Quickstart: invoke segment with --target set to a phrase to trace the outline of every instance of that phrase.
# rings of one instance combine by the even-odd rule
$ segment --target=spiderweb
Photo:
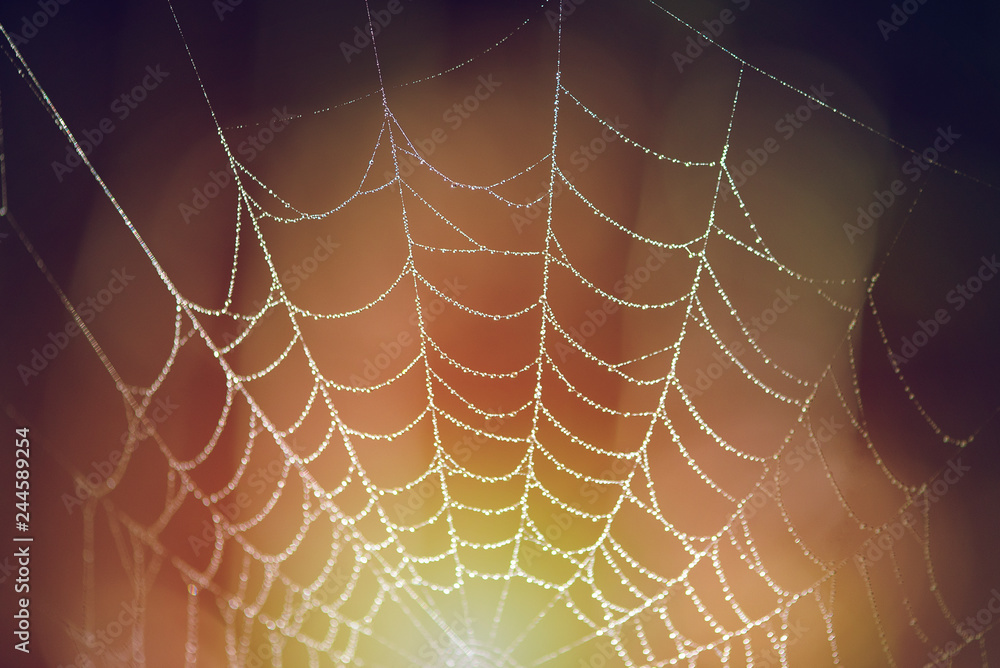
[[[185,617],[177,620],[187,665],[202,665],[215,650],[232,665],[481,666],[861,665],[908,665],[950,639],[941,661],[974,653],[988,666],[987,625],[969,631],[938,584],[930,537],[939,481],[955,468],[943,458],[917,479],[892,465],[866,415],[859,370],[862,321],[872,322],[897,390],[947,453],[969,446],[978,430],[955,436],[924,405],[880,315],[878,291],[888,252],[869,270],[831,278],[793,267],[768,237],[769,206],[756,204],[733,144],[750,85],[772,87],[852,133],[916,154],[816,95],[787,84],[720,46],[732,73],[713,151],[687,150],[635,137],[566,80],[564,11],[548,3],[481,54],[402,86],[385,84],[377,36],[370,48],[379,86],[373,93],[312,115],[359,107],[373,118],[368,157],[352,177],[357,190],[332,206],[311,210],[255,172],[230,141],[239,131],[267,125],[225,126],[212,109],[211,84],[197,78],[236,186],[231,263],[221,306],[185,296],[86,155],[5,29],[11,50],[33,89],[120,215],[176,305],[172,346],[154,382],[139,388],[120,376],[70,302],[64,301],[118,386],[129,427],[121,461],[83,506],[83,610],[69,621],[76,648],[101,665],[94,632],[106,624],[96,602],[96,524],[107,522],[137,610],[144,611],[163,572],[175,571],[183,585]],[[473,66],[488,53],[504,52],[519,33],[550,23],[552,78],[546,143],[522,166],[478,183],[431,156],[394,106],[394,95]],[[569,155],[577,128],[629,159],[704,192],[682,224],[645,223],[589,191]],[[387,223],[368,222],[368,234],[398,235],[398,260],[372,294],[314,276],[292,290],[280,236],[285,229],[308,228],[316,262],[348,263],[327,233],[352,224],[372,201]],[[225,385],[213,431],[201,440],[175,440],[149,413],[186,358],[211,367]],[[797,308],[836,326],[823,364],[803,363],[766,331]],[[166,465],[155,521],[141,521],[115,499],[135,475],[132,462],[154,455]],[[770,428],[728,421],[733,382]],[[627,260],[608,274],[578,241],[589,233]],[[153,664],[142,612],[121,660]],[[751,267],[771,277],[751,298],[727,266]],[[501,276],[492,284],[440,271],[441,258]],[[335,354],[344,339],[369,336],[372,345],[346,361]],[[653,1],[657,21],[693,34],[694,28]],[[990,187],[933,160],[931,167],[977,189]],[[268,381],[276,378],[294,411],[277,408]],[[245,285],[263,280],[266,290],[250,309]],[[313,290],[341,294],[329,309]],[[874,503],[859,495],[859,484],[877,491]],[[196,74],[198,49],[183,42]],[[282,118],[291,128],[309,118]],[[169,8],[184,41],[185,26]]]

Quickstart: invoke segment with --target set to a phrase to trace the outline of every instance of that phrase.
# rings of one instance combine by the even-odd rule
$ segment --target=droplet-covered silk
[[[200,18],[177,13],[192,60],[170,74],[174,93],[143,121],[150,128],[101,170],[123,213],[95,205],[72,289],[80,295],[120,264],[138,276],[92,328],[125,386],[120,393],[83,344],[68,352],[80,370],[52,370],[50,408],[71,424],[96,424],[67,454],[82,481],[97,470],[93,491],[78,491],[67,475],[62,498],[84,566],[72,566],[63,583],[72,632],[53,644],[53,656],[143,656],[148,665],[279,665],[462,666],[860,665],[875,656],[917,666],[954,615],[935,584],[931,540],[955,540],[956,530],[931,528],[937,476],[964,474],[951,446],[972,431],[946,432],[909,392],[879,318],[878,282],[885,255],[885,231],[849,228],[898,148],[880,128],[837,111],[870,104],[843,74],[819,61],[808,61],[809,85],[787,83],[708,43],[692,51],[690,27],[653,4],[645,20],[583,4],[561,19],[544,10],[474,25],[476,40],[452,26],[413,23],[420,8],[397,3],[375,9],[375,45],[361,30],[330,51],[345,82],[321,95],[327,106],[266,94],[236,115],[231,99],[212,107],[225,69],[192,32]],[[891,410],[861,385],[863,337],[874,338],[884,355],[863,361],[889,377],[911,426],[872,430],[869,411]],[[938,445],[919,476],[900,463],[903,432],[923,428]],[[163,148],[160,132],[182,111],[193,131]],[[262,71],[282,55],[270,35],[258,46]],[[77,373],[93,391],[82,395],[65,382]],[[619,46],[614,21],[637,42]],[[111,639],[111,622],[130,630]]]

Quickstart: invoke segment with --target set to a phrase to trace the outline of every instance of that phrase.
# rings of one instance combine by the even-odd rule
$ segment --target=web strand
[[[563,3],[557,11],[549,145],[490,183],[470,183],[419,151],[394,109],[395,91],[449,75],[508,44],[532,17],[474,57],[399,86],[387,87],[379,46],[371,35],[377,92],[312,113],[322,114],[379,94],[382,122],[348,197],[319,212],[300,205],[235,158],[225,131],[218,117],[177,13],[167,4],[237,190],[233,250],[221,308],[185,298],[96,169],[4,27],[9,56],[127,228],[174,303],[172,347],[152,385],[137,388],[124,380],[9,210],[0,133],[1,211],[100,360],[123,400],[130,428],[121,465],[83,512],[84,560],[93,559],[97,517],[108,520],[135,598],[144,610],[153,582],[164,567],[174,569],[185,583],[184,656],[186,666],[200,665],[206,611],[219,610],[229,664],[240,667],[264,643],[278,666],[289,646],[302,649],[313,665],[370,665],[368,656],[388,654],[409,665],[532,666],[561,665],[598,646],[622,666],[696,666],[705,656],[727,665],[753,665],[767,655],[788,667],[795,615],[807,604],[819,612],[825,651],[841,666],[836,597],[837,578],[858,565],[883,656],[897,666],[885,610],[862,549],[834,557],[814,542],[783,485],[787,457],[800,436],[815,446],[823,490],[847,527],[875,540],[886,532],[843,482],[843,466],[817,432],[822,401],[833,404],[863,448],[860,457],[900,500],[889,514],[892,521],[919,511],[921,527],[910,527],[937,611],[959,635],[961,626],[938,585],[930,547],[929,485],[947,465],[919,484],[908,484],[880,452],[862,403],[857,354],[859,321],[871,317],[902,394],[940,445],[967,448],[984,426],[960,437],[947,431],[906,379],[880,313],[876,287],[902,228],[871,275],[820,278],[791,269],[754,220],[758,204],[742,194],[731,173],[734,128],[742,117],[747,80],[758,75],[907,152],[917,152],[711,42],[737,63],[726,122],[711,160],[676,156],[668,147],[649,146],[606,122],[566,80]],[[328,311],[306,305],[283,281],[270,226],[323,225],[380,196],[393,196],[393,219],[405,241],[405,256],[369,301]],[[662,241],[602,207],[558,157],[568,100],[592,127],[610,130],[630,156],[712,176],[711,197],[696,214],[698,231],[680,241]],[[719,248],[765,265],[839,318],[834,356],[820,369],[792,368],[757,336],[716,256]],[[581,209],[606,238],[670,252],[692,261],[687,277],[664,299],[620,297],[573,250],[557,191]],[[353,322],[380,311],[391,299],[405,300],[417,336],[397,367],[372,382],[333,376],[309,327]],[[210,355],[225,381],[225,398],[213,434],[193,448],[166,441],[146,414],[179,360],[196,349]],[[784,439],[767,452],[717,422],[685,372],[698,344],[718,355],[760,404],[784,411]],[[420,260],[422,254],[538,262],[541,288],[523,305],[500,309],[449,289]],[[557,290],[562,281],[632,317],[656,313],[677,319],[653,344],[616,359],[560,312]],[[530,353],[499,371],[486,368],[436,332],[429,314],[435,304],[470,323],[532,327]],[[439,195],[441,187],[515,210],[542,205],[545,219],[538,247],[516,250],[493,242]],[[148,436],[169,470],[161,512],[152,524],[141,524],[115,502],[114,488],[129,472],[129,457]],[[668,455],[676,468],[729,508],[710,529],[693,528],[659,471]],[[211,517],[207,560],[200,566],[164,548],[165,535],[191,501]],[[810,574],[806,583],[789,583],[779,561],[765,551],[765,531],[752,503],[766,492],[781,530]],[[351,417],[348,398],[371,399],[409,384],[418,388],[419,406],[376,427]],[[247,486],[252,465],[273,444],[281,467],[253,515],[235,521],[223,508]],[[408,441],[426,440],[428,454],[402,483],[383,483],[366,453]],[[270,414],[255,385],[290,368],[302,369],[304,392],[291,420]],[[235,306],[246,246],[261,250],[268,283],[267,299],[249,314]],[[224,433],[245,415],[246,440],[237,443],[237,466],[215,489],[199,477],[222,447]],[[570,401],[582,411],[638,427],[639,438],[620,441],[574,428]],[[238,360],[267,322],[287,324],[286,335],[263,362],[248,370]],[[620,525],[637,516],[675,555],[676,564],[657,563]],[[477,455],[463,461],[448,436],[457,431],[477,444],[499,445],[508,460],[490,470]],[[320,568],[310,579],[294,567],[310,538],[327,530]],[[94,567],[85,567],[83,636],[91,639],[97,626]],[[522,205],[505,191],[548,167],[547,191]],[[524,385],[509,406],[491,406],[475,388],[477,383]],[[295,509],[286,544],[275,546],[259,534],[280,516],[282,503]],[[420,241],[413,228],[424,215],[451,234],[454,245]],[[577,635],[553,648],[543,642],[551,619],[569,619]],[[324,420],[325,434],[303,454],[296,440],[311,420]],[[209,318],[227,318],[243,328],[227,342],[210,333]],[[741,235],[725,229],[723,195],[732,191]],[[718,462],[753,468],[752,485],[737,485]],[[590,490],[603,506],[568,497],[561,479]],[[542,525],[540,508],[550,508],[577,533]],[[324,457],[336,453],[345,461],[339,481],[323,471]],[[270,213],[249,192],[257,186],[289,214]],[[963,640],[952,656],[977,643],[986,664],[985,630]],[[507,521],[503,534],[489,539],[469,527]],[[389,155],[393,166],[385,182],[372,183],[374,166]],[[230,560],[240,561],[238,586],[229,586],[222,571]],[[896,583],[904,589],[902,562],[894,546],[889,554]],[[617,394],[603,392],[586,373],[626,387]],[[904,607],[924,645],[929,640],[907,598]],[[934,166],[992,190],[977,178],[933,161]],[[400,503],[418,496],[421,512],[399,513]],[[433,531],[441,537],[430,551],[415,539]],[[403,176],[403,159],[420,165],[420,177]],[[842,287],[864,292],[856,304],[839,295]],[[747,353],[734,353],[725,335],[733,332]],[[694,28],[651,0],[652,4],[694,35]],[[385,629],[402,618],[409,625],[397,635]],[[483,555],[500,555],[501,568],[489,568]],[[595,473],[597,459],[607,462],[611,476]],[[133,656],[144,652],[141,632],[132,645]],[[550,571],[533,566],[537,559],[559,564]],[[485,491],[505,487],[503,501]],[[748,581],[762,593],[744,594]]]

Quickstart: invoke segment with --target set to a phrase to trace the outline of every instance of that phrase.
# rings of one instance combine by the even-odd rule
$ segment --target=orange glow
[[[126,59],[124,81],[148,61],[169,72],[87,153],[121,213],[83,165],[61,175],[76,192],[72,265],[48,238],[35,250],[74,308],[63,311],[36,267],[29,288],[54,306],[15,347],[29,356],[76,314],[100,348],[75,335],[7,401],[12,420],[30,419],[43,458],[35,463],[40,538],[38,653],[48,665],[249,666],[292,666],[827,666],[924,665],[940,650],[964,657],[990,653],[992,622],[969,627],[960,620],[989,608],[997,542],[988,511],[996,392],[961,381],[969,369],[995,369],[978,332],[997,298],[987,234],[972,243],[935,244],[946,213],[972,231],[974,217],[953,202],[996,212],[996,190],[955,165],[965,146],[941,127],[933,164],[911,161],[926,148],[895,137],[889,113],[835,58],[770,44],[750,30],[749,2],[701,12],[727,50],[694,40],[692,27],[650,2],[626,10],[595,0],[565,3],[563,8],[426,6],[395,0],[385,5],[302,10],[232,5],[222,16],[189,2],[120,20],[141,42]],[[38,79],[79,143],[89,126],[61,110],[66,90],[50,63],[40,63]],[[927,248],[950,260],[937,282],[906,261]],[[43,229],[12,209],[31,240]],[[971,351],[944,365],[942,350]],[[363,33],[368,21],[379,24],[373,45]]]

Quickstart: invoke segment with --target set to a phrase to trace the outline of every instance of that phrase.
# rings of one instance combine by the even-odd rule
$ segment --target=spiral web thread
[[[784,265],[763,239],[729,167],[730,133],[740,110],[740,89],[748,76],[764,76],[879,136],[879,132],[721,49],[739,63],[726,135],[714,160],[689,160],[640,143],[599,115],[562,82],[562,25],[558,22],[551,146],[536,162],[489,185],[469,184],[442,172],[418,150],[393,112],[374,46],[384,118],[356,192],[330,211],[305,213],[261,181],[232,154],[221,125],[215,124],[236,179],[238,199],[232,268],[224,306],[210,309],[182,295],[89,161],[8,35],[3,32],[38,96],[137,240],[177,305],[173,346],[154,384],[142,388],[126,385],[63,295],[63,299],[122,392],[131,429],[122,463],[84,509],[85,562],[93,560],[95,522],[107,518],[139,609],[161,569],[176,568],[188,586],[187,665],[198,664],[200,603],[213,600],[223,621],[230,665],[245,665],[256,648],[251,637],[267,638],[269,662],[279,666],[288,647],[299,646],[313,665],[366,665],[366,647],[373,644],[397,657],[396,665],[564,666],[571,651],[605,641],[610,649],[603,655],[625,666],[698,665],[713,654],[722,665],[788,665],[791,610],[803,601],[813,602],[821,614],[831,662],[840,665],[835,625],[837,576],[855,559],[826,560],[808,547],[780,494],[781,461],[796,434],[814,437],[813,408],[819,392],[833,392],[878,469],[903,500],[896,516],[916,512],[919,521],[906,527],[920,546],[927,583],[939,612],[958,633],[959,623],[936,586],[929,542],[928,484],[905,485],[883,461],[867,427],[855,362],[856,330],[866,313],[871,314],[903,391],[940,442],[964,448],[973,438],[945,434],[909,387],[879,317],[874,291],[880,274],[832,280],[813,278]],[[286,289],[259,222],[266,218],[288,224],[322,220],[348,208],[352,202],[386,192],[398,193],[400,217],[410,252],[394,280],[377,298],[348,311],[319,313],[296,304]],[[678,244],[643,236],[601,210],[572,181],[558,160],[560,113],[583,113],[595,127],[615,133],[632,152],[714,175],[717,188],[701,234]],[[755,257],[845,315],[842,343],[825,371],[812,378],[799,377],[770,358],[730,299],[707,251],[718,243]],[[553,226],[555,190],[563,189],[589,209],[595,219],[646,246],[684,257],[695,263],[691,285],[668,302],[641,303],[606,292],[574,265]],[[767,457],[752,453],[714,431],[676,374],[686,337],[700,329],[761,393],[796,410],[786,439]],[[302,323],[351,318],[374,308],[407,283],[413,285],[420,349],[400,372],[374,385],[345,384],[324,376],[303,333]],[[608,361],[574,338],[549,301],[550,279],[558,271],[623,310],[670,310],[682,314],[677,336],[635,359]],[[145,416],[181,353],[193,345],[207,347],[226,376],[227,394],[216,432],[193,458],[180,459]],[[536,258],[543,268],[541,293],[525,308],[500,314],[478,310],[421,274],[416,257],[420,252]],[[414,160],[443,184],[501,202],[516,211],[539,205],[545,208],[544,246],[530,251],[491,248],[456,220],[447,219],[402,175],[400,160]],[[474,318],[492,321],[538,319],[537,355],[519,368],[498,372],[468,367],[431,336],[424,300],[435,299]],[[649,453],[665,445],[676,448],[694,474],[735,507],[728,520],[711,535],[693,535],[674,526],[658,498]],[[360,430],[340,418],[334,393],[375,393],[414,375],[424,377],[427,404],[409,424],[391,434]],[[768,483],[777,484],[776,504],[798,550],[821,574],[806,586],[786,589],[759,551],[748,503]],[[113,490],[122,481],[135,450],[154,445],[169,465],[168,494],[158,523],[142,526],[115,504]],[[354,446],[360,441],[389,443],[430,425],[435,453],[429,468],[398,489],[374,484]],[[547,403],[543,377],[598,412],[647,424],[639,447],[627,452],[593,443],[564,425]],[[751,491],[735,491],[714,480],[679,436],[667,403],[676,397],[714,445],[738,459],[760,465],[762,476]],[[297,421],[282,427],[270,421],[247,385],[276,371],[295,354],[307,359],[312,389]],[[656,392],[657,400],[633,409],[606,406],[577,388],[553,354],[553,340],[570,347],[618,382]],[[256,517],[233,523],[218,508],[235,496],[250,468],[256,442],[271,437],[284,454],[278,484]],[[627,509],[649,518],[685,552],[686,565],[667,575],[639,561],[613,531],[614,520]],[[160,537],[183,504],[193,499],[210,511],[213,521],[209,566],[201,569],[164,549]],[[442,430],[448,423],[472,435],[524,449],[518,466],[502,477],[486,476],[470,471],[445,446]],[[235,475],[220,489],[201,488],[193,475],[209,458],[239,403],[249,408],[248,437]],[[271,298],[253,314],[240,314],[233,307],[241,244],[256,238],[272,277]],[[448,373],[494,381],[534,379],[531,395],[515,410],[494,412],[461,395],[445,378]],[[247,534],[267,519],[290,481],[302,489],[301,524],[284,550],[262,551]],[[228,361],[267,317],[287,320],[292,336],[271,363],[251,374],[238,374]],[[581,508],[547,489],[536,473],[540,461],[583,484],[611,492],[615,501],[603,512]],[[541,495],[560,512],[593,528],[593,541],[569,549],[528,513],[531,495]],[[613,480],[576,470],[551,451],[541,433],[554,428],[577,447],[622,464],[623,476]],[[707,295],[720,299],[748,345],[776,380],[769,380],[726,347],[705,302]],[[457,478],[486,485],[514,481],[522,491],[509,505],[488,508],[462,502],[450,492]],[[407,215],[422,206],[469,243],[461,247],[434,246],[414,240]],[[456,526],[456,513],[518,519],[511,536],[488,545],[464,536]],[[312,530],[329,532],[328,554],[321,572],[307,580],[286,565]],[[576,621],[577,632],[570,643],[525,653],[529,636],[559,612]],[[438,508],[418,524],[403,523],[389,508],[390,501],[419,493],[431,486]],[[497,583],[499,594],[486,635],[472,613],[466,585],[475,581]],[[521,619],[519,633],[508,632],[505,607],[521,585],[541,592],[546,603]],[[548,190],[537,202],[517,203],[505,195],[504,185],[548,171]],[[411,552],[406,538],[432,525],[446,527],[449,549],[429,556]],[[318,411],[330,420],[327,436],[306,456],[293,443],[298,428]],[[347,474],[335,487],[320,481],[313,464],[331,449],[342,449],[350,461]],[[732,192],[752,242],[738,238],[715,222],[721,196]],[[76,638],[84,652],[100,624],[95,612],[92,566],[83,584],[86,610]],[[676,622],[678,599],[697,610],[714,635],[708,643],[688,636]],[[852,507],[820,448],[819,452],[830,487],[855,526],[874,538],[886,529],[866,523]],[[861,567],[886,662],[896,665],[879,610],[900,602],[879,600],[864,561]],[[509,566],[492,573],[463,562],[463,554],[508,549]],[[571,564],[572,577],[556,582],[526,567],[540,554]],[[767,589],[766,610],[755,613],[731,583],[750,577]],[[242,323],[241,335],[225,343],[214,340],[202,322],[208,316]],[[224,559],[233,553],[242,563],[239,586],[231,588],[218,577]],[[986,662],[985,630],[960,636],[955,655],[970,647]],[[480,427],[438,405],[445,394],[455,398],[488,426]],[[640,377],[631,370],[651,357],[670,361],[663,377]],[[378,619],[401,612],[410,620],[416,645]],[[339,501],[350,486],[360,485],[367,499],[359,511],[345,510]],[[724,604],[708,602],[694,575],[706,568]],[[452,583],[442,584],[422,576],[421,565],[454,567]],[[372,171],[379,154],[391,153],[396,174],[383,183]],[[519,436],[502,435],[488,425],[524,418],[529,427]],[[856,307],[835,296],[842,286],[861,288],[868,297]],[[250,191],[255,187],[284,206],[285,216],[270,212]],[[131,661],[142,661],[142,627],[131,638]],[[916,636],[927,643],[920,621],[903,598]],[[835,361],[848,361],[850,378],[838,378],[833,370]],[[625,596],[606,594],[608,573]],[[372,518],[383,528],[380,541],[370,537]],[[474,58],[407,86],[445,74],[471,63]],[[904,577],[891,547],[895,575],[901,588]],[[461,610],[458,624],[442,610]],[[486,50],[503,49],[510,34]],[[671,20],[694,29],[654,3]]]

